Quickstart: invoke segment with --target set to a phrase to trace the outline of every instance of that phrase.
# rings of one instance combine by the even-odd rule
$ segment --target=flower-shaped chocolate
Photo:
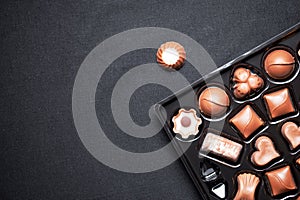
[[[235,84],[234,83],[233,90],[234,95],[237,99],[241,99],[245,98],[251,94],[251,92],[254,92],[258,90],[264,86],[264,81],[261,77],[256,74],[251,72],[250,70],[243,67],[239,67],[241,68],[237,68],[234,72],[233,79],[232,79]]]
[[[186,139],[190,136],[193,135],[197,135],[198,131],[199,132],[198,128],[202,123],[202,122],[201,118],[197,117],[196,112],[194,109],[187,110],[183,109],[180,109],[177,115],[175,115],[172,119],[173,125],[174,123],[173,131],[178,134],[180,134],[182,138]]]

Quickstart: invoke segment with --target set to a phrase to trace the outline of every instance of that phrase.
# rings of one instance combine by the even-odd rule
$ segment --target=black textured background
[[[0,1],[0,32],[1,36],[0,51],[0,115],[0,199],[175,199],[199,199],[196,189],[179,161],[161,170],[145,174],[128,174],[111,169],[96,161],[86,150],[77,135],[72,118],[71,101],[72,89],[75,77],[80,65],[89,52],[106,38],[123,31],[138,27],[153,26],[169,28],[185,33],[204,46],[218,66],[223,64],[300,21],[300,1],[242,1],[231,0],[225,1],[185,1],[177,0],[151,1],[147,0],[137,1],[96,0],[74,1],[26,1]],[[156,51],[146,50],[121,57],[107,70],[99,83],[96,106],[99,119],[110,139],[119,146],[129,151],[144,152],[156,149],[167,143],[167,139],[159,134],[146,140],[129,138],[116,127],[109,112],[111,90],[119,77],[135,65],[154,61],[155,57],[148,57]],[[171,92],[160,86],[146,85],[133,94],[130,106],[132,117],[139,125],[148,124],[148,109],[155,102],[167,96]],[[191,82],[198,78],[191,66],[187,65],[181,70]],[[128,59],[129,55],[136,59]]]

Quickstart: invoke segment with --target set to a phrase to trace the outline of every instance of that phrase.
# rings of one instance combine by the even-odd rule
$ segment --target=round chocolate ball
[[[225,114],[227,110],[230,105],[230,100],[227,94],[224,90],[220,88],[215,86],[211,86],[202,91],[202,92],[199,97],[199,108],[201,112],[205,115],[210,117],[213,118],[219,117]]]
[[[267,74],[272,78],[276,80],[282,80],[288,78],[293,72],[295,68],[295,59],[293,55],[289,52],[285,50],[279,49],[277,49],[267,54],[264,61],[264,68]]]

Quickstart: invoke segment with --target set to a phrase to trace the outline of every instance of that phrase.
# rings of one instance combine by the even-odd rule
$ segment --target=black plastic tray
[[[251,172],[260,177],[260,182],[256,191],[256,199],[274,199],[270,194],[270,190],[265,177],[265,172],[287,164],[291,166],[298,189],[299,190],[276,197],[275,199],[294,199],[300,195],[300,169],[295,163],[295,159],[300,157],[300,150],[291,152],[289,146],[280,133],[280,129],[283,123],[288,119],[295,122],[300,125],[299,109],[300,109],[300,74],[290,82],[285,84],[277,84],[270,81],[266,81],[266,87],[261,93],[258,98],[244,102],[236,101],[232,97],[230,114],[223,119],[218,121],[209,121],[202,118],[203,122],[199,129],[200,131],[194,140],[190,141],[181,140],[172,130],[172,117],[177,113],[180,108],[192,108],[196,110],[198,115],[200,115],[199,109],[197,103],[197,92],[204,86],[209,83],[218,83],[222,80],[226,88],[230,89],[230,79],[233,68],[238,64],[244,63],[252,65],[263,73],[262,63],[263,55],[271,48],[279,45],[283,45],[292,49],[295,53],[298,66],[299,68],[299,59],[298,51],[300,47],[300,22],[292,27],[267,41],[220,67],[215,71],[203,77],[187,87],[170,96],[158,103],[155,107],[156,113],[163,125],[165,130],[176,150],[181,156],[182,161],[200,193],[203,199],[220,199],[210,192],[211,185],[207,184],[201,179],[200,166],[201,162],[208,162],[219,167],[221,173],[221,177],[225,180],[227,188],[227,194],[226,199],[233,199],[237,189],[236,175],[242,172]],[[244,147],[241,158],[237,165],[224,164],[211,159],[202,157],[199,153],[199,142],[207,130],[208,126],[213,127],[214,130],[219,131],[237,139],[243,143]],[[262,114],[267,123],[265,129],[258,133],[249,141],[244,141],[242,137],[232,128],[228,121],[231,116],[243,105],[250,104],[258,108]],[[263,103],[262,95],[276,88],[284,87],[288,86],[292,91],[297,109],[295,115],[274,123],[268,119],[267,111]],[[277,149],[281,155],[281,159],[273,164],[261,169],[252,165],[249,159],[249,155],[253,152],[254,148],[253,140],[262,135],[268,135],[273,141]]]

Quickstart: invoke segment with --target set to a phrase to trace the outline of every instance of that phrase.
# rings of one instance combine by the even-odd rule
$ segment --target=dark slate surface
[[[203,45],[218,65],[223,64],[296,23],[300,20],[300,1],[239,1],[176,1],[122,1],[110,0],[92,1],[1,1],[0,12],[0,31],[1,35],[0,52],[1,59],[0,88],[0,109],[1,113],[0,130],[0,199],[175,199],[200,199],[197,192],[180,161],[158,171],[144,174],[132,174],[116,171],[100,163],[89,154],[80,141],[73,123],[71,104],[72,89],[75,77],[80,65],[89,52],[106,38],[123,31],[134,28],[149,26],[170,28],[186,34]],[[130,69],[132,65],[123,66],[122,70],[115,69],[123,63],[129,63],[128,58],[120,58],[105,72],[97,91],[97,97],[102,96],[96,105],[99,118],[110,138],[117,145],[127,150],[139,152],[145,152],[157,149],[167,143],[167,139],[159,134],[146,140],[130,138],[116,127],[109,112],[111,90],[120,76]],[[148,123],[148,108],[157,101],[171,93],[162,87],[153,85],[146,85],[135,92],[132,97],[130,106],[132,118],[141,126]],[[182,72],[191,81],[196,80],[197,76],[191,66],[186,65]],[[147,50],[133,64],[139,64],[154,61],[146,55],[155,51]],[[152,95],[155,90],[157,95]]]

